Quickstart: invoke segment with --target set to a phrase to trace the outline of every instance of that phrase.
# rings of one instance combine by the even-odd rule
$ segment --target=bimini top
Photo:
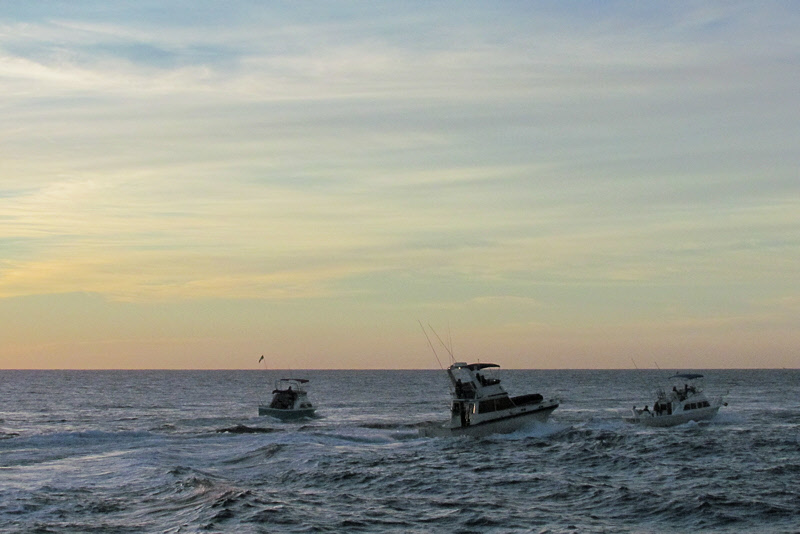
[[[291,381],[303,384],[307,383],[310,381],[308,379],[290,378],[282,378],[279,380],[284,381]]]
[[[677,378],[691,380],[696,379],[703,378],[703,375],[699,374],[689,373],[679,373],[669,378]]]
[[[460,362],[452,365],[451,368],[465,368],[470,370],[475,371],[487,368],[501,367],[497,364],[489,363],[478,363],[468,364]]]

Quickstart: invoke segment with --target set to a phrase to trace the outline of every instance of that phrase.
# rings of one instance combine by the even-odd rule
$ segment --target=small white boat
[[[702,374],[684,373],[675,375],[669,378],[675,382],[670,392],[662,388],[657,390],[655,403],[651,409],[647,404],[643,409],[638,409],[634,406],[632,410],[632,416],[624,418],[626,422],[655,427],[668,427],[686,423],[690,421],[703,421],[711,419],[717,414],[720,407],[728,405],[723,400],[722,396],[709,400],[701,388]]]
[[[263,403],[259,403],[259,416],[265,415],[283,419],[294,419],[313,416],[315,411],[314,407],[308,398],[305,386],[309,381],[307,379],[286,378],[278,380],[272,393],[273,397],[269,404]]]
[[[512,397],[504,390],[497,378],[489,378],[481,374],[487,369],[500,367],[491,363],[455,363],[446,370],[452,385],[451,419],[443,425],[424,427],[419,431],[423,436],[434,437],[467,435],[478,437],[496,433],[510,433],[518,430],[526,424],[534,421],[545,422],[549,416],[559,405],[559,401],[555,399],[544,400],[541,394],[529,394]]]

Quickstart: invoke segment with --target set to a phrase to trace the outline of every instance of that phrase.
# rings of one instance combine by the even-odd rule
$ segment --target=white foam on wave
[[[327,444],[335,446],[370,445],[383,445],[396,443],[398,441],[395,433],[385,430],[379,430],[347,427],[331,431],[317,432],[313,432],[313,435]]]
[[[727,410],[720,410],[715,417],[710,420],[711,423],[716,424],[727,424],[736,425],[745,423],[746,419],[740,414],[736,412]]]
[[[621,415],[620,417],[608,418],[591,418],[583,422],[576,424],[575,428],[583,429],[592,431],[611,432],[618,432],[632,426],[630,423],[625,422]]]
[[[542,422],[535,421],[529,423],[512,433],[506,434],[501,434],[495,435],[501,439],[516,440],[534,438],[545,439],[568,431],[572,429],[572,425],[553,422],[554,421]]]

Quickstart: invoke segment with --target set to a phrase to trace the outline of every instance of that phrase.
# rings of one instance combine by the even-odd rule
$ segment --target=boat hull
[[[639,415],[635,417],[625,418],[626,422],[637,424],[650,427],[669,427],[687,423],[691,421],[699,422],[709,420],[716,416],[720,408],[720,405],[710,407],[692,410],[688,412],[666,415]]]
[[[479,422],[466,426],[453,427],[448,424],[441,426],[431,426],[420,429],[420,435],[424,437],[448,437],[459,436],[482,437],[494,434],[505,434],[514,432],[533,422],[546,422],[550,415],[559,405],[557,402],[550,404],[544,404],[532,409],[528,408],[522,411],[516,410],[498,418]]]
[[[267,406],[259,405],[259,416],[269,416],[284,420],[289,420],[313,417],[315,413],[315,408],[289,409],[278,409]]]

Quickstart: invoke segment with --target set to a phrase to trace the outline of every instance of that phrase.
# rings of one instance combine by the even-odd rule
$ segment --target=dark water
[[[728,371],[707,371],[707,393],[728,392],[728,406],[710,423],[691,423],[667,430],[631,426],[620,420],[630,405],[652,403],[652,390],[667,371],[503,371],[500,375],[511,394],[538,392],[562,397],[562,405],[547,424],[534,425],[515,434],[485,438],[419,438],[419,426],[446,418],[448,385],[442,371],[315,371],[299,373],[312,379],[311,398],[319,407],[320,419],[286,424],[256,416],[259,397],[269,392],[277,371],[205,372],[135,372],[0,371],[0,532],[253,532],[800,532],[800,370]],[[217,433],[236,424],[268,431],[249,434]]]

